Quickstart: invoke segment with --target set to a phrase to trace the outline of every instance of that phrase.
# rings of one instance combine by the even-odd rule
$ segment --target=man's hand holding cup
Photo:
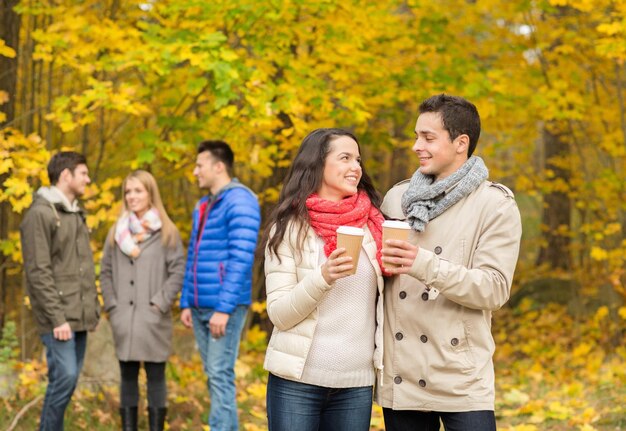
[[[387,220],[383,224],[383,240],[382,259],[385,271],[392,275],[408,273],[413,264],[419,248],[408,242],[408,237],[411,229],[409,224],[403,221]]]

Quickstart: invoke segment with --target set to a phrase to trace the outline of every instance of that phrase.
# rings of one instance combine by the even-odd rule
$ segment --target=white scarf
[[[161,229],[162,223],[158,211],[153,206],[139,219],[134,212],[124,212],[116,224],[115,235],[115,240],[122,252],[130,257],[137,258],[141,251],[139,244],[145,241]]]

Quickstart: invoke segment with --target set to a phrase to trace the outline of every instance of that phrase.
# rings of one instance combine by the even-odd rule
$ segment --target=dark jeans
[[[48,371],[48,382],[40,420],[40,431],[62,431],[64,427],[64,414],[74,392],[83,363],[86,348],[87,336],[86,330],[72,333],[72,339],[65,341],[61,341],[54,338],[52,332],[40,336],[46,348],[46,356]]]
[[[147,378],[147,390],[148,406],[157,408],[166,407],[167,393],[165,374],[166,362],[144,362],[144,366]],[[119,361],[121,374],[120,395],[120,407],[134,407],[138,406],[139,395],[138,378],[141,363],[136,361]]]
[[[348,388],[329,388],[291,381],[270,374],[268,379],[267,394],[267,408],[269,431],[369,431],[373,394],[371,386]]]
[[[427,412],[407,410],[395,410],[384,408],[383,411],[386,431],[440,431],[440,419],[443,424],[445,431],[496,431],[496,424],[494,411],[443,412]]]

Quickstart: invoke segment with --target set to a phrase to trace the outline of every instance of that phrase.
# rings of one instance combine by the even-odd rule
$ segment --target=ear
[[[65,168],[60,174],[58,179],[57,184],[65,183],[69,182],[72,176],[72,172],[69,168]]]
[[[469,136],[466,134],[461,134],[455,139],[455,143],[457,144],[456,148],[456,152],[459,154],[467,154],[469,146]]]
[[[215,164],[215,168],[217,171],[217,172],[221,174],[221,173],[225,172],[226,168],[224,162],[220,161],[217,161]]]

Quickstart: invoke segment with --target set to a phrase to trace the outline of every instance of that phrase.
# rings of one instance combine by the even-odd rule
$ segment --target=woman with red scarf
[[[373,388],[376,378],[382,371],[382,294],[383,284],[381,257],[383,216],[378,208],[381,201],[362,165],[359,145],[354,135],[342,129],[316,129],[304,139],[285,179],[283,188],[264,235],[267,311],[274,328],[267,350],[264,367],[269,371],[267,394],[269,431],[369,430]],[[355,275],[349,275],[354,266],[352,258],[342,255],[346,249],[337,247],[337,229],[340,225],[364,228],[365,234]]]

